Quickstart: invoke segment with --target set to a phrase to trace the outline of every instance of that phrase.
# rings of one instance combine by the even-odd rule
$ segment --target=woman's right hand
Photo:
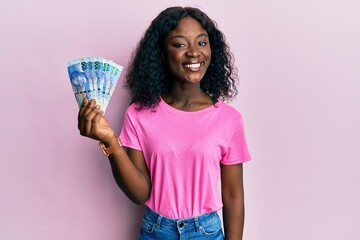
[[[93,98],[89,103],[88,99],[84,99],[83,103],[79,111],[78,116],[78,128],[81,135],[106,143],[112,142],[115,138],[115,134],[113,130],[104,116],[103,117],[104,112],[101,110],[99,105],[96,105],[96,102]]]

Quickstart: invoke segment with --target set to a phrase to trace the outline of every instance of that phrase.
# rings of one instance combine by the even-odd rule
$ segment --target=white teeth
[[[199,63],[195,63],[197,64],[186,64],[185,67],[190,68],[199,68],[201,64]]]

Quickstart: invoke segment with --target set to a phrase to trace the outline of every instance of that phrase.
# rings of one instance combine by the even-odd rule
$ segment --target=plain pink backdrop
[[[67,74],[66,63],[70,59],[88,56],[99,56],[113,60],[126,67],[133,48],[152,19],[165,7],[179,4],[199,7],[215,20],[225,34],[235,56],[241,80],[239,97],[231,104],[241,111],[244,117],[247,137],[253,160],[245,165],[246,217],[245,240],[356,240],[360,239],[359,225],[360,221],[360,126],[360,4],[359,0],[297,1],[276,0],[206,1],[120,1],[68,0],[56,1],[34,0],[0,2],[0,95],[2,99],[0,123],[1,128],[0,197],[0,239],[13,240],[62,240],[135,239],[140,225],[143,208],[131,203],[118,188],[113,180],[110,167],[94,140],[82,138],[78,133],[76,116],[78,111]],[[129,102],[129,94],[119,85],[107,110],[107,117],[115,130],[120,131],[123,112]]]

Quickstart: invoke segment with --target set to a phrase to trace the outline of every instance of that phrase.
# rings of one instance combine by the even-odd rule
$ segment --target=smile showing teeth
[[[201,65],[201,63],[195,63],[193,64],[185,64],[184,66],[187,68],[194,69],[194,70],[199,68]]]

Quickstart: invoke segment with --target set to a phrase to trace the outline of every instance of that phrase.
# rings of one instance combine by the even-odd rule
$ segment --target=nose
[[[186,56],[187,56],[192,58],[197,57],[200,55],[200,52],[197,46],[192,46],[194,45],[190,46],[189,45],[188,51],[187,49]]]

